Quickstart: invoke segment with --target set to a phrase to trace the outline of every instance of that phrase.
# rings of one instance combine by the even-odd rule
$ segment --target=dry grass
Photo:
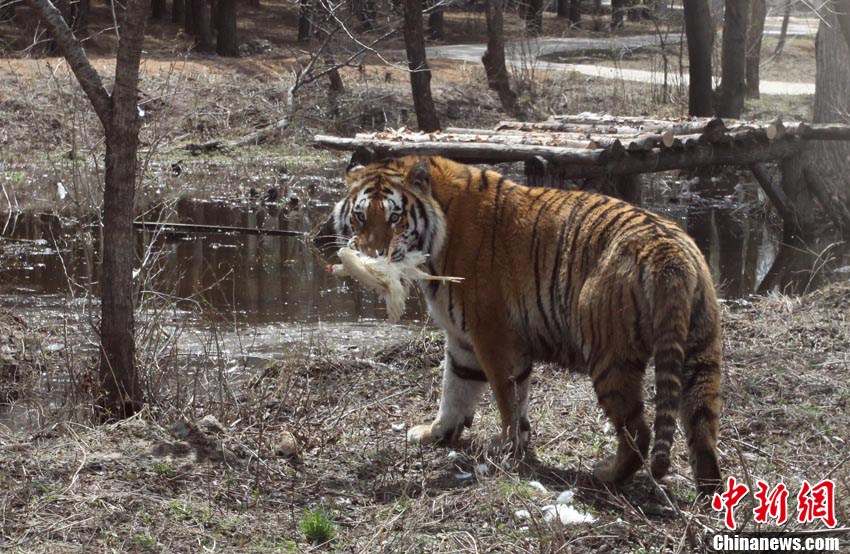
[[[535,371],[532,406],[534,459],[519,466],[506,459],[488,457],[482,442],[495,428],[494,407],[486,401],[472,430],[450,457],[448,448],[410,448],[404,441],[405,426],[432,418],[439,392],[439,336],[426,331],[417,340],[356,358],[322,349],[295,355],[290,362],[269,367],[224,403],[197,404],[195,410],[172,406],[167,396],[132,420],[101,427],[59,422],[26,435],[0,427],[0,514],[0,547],[25,553],[91,550],[196,552],[205,549],[251,552],[292,552],[330,549],[343,552],[473,551],[534,552],[616,552],[687,551],[700,544],[705,532],[722,527],[719,517],[693,505],[694,494],[680,438],[676,444],[673,471],[659,489],[643,472],[623,488],[607,488],[591,477],[588,467],[614,444],[586,378],[546,366]],[[802,478],[814,481],[829,477],[836,481],[836,513],[840,526],[850,517],[847,459],[850,455],[850,386],[850,284],[844,282],[800,298],[778,296],[724,304],[725,406],[722,418],[721,462],[725,473],[752,484],[757,477],[774,485],[783,480],[795,496]],[[565,526],[543,522],[539,510],[565,488],[576,491],[576,506],[598,518],[596,523]],[[303,514],[319,508],[333,523],[337,536],[328,547],[311,546],[302,529]],[[744,530],[754,530],[748,498],[737,510]],[[817,530],[821,525],[791,523],[785,529]],[[295,435],[299,453],[288,451],[290,436]],[[529,510],[531,520],[517,518],[517,510]],[[200,416],[215,413],[222,426]],[[550,493],[528,485],[538,480]]]
[[[0,309],[0,404],[13,402],[22,397],[31,396],[38,372],[42,369],[44,364],[43,355],[45,346],[42,333],[36,329],[32,329],[20,318],[5,309]]]

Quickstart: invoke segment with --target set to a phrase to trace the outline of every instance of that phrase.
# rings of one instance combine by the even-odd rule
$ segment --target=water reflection
[[[251,324],[337,322],[385,319],[384,307],[373,294],[327,273],[326,263],[306,240],[275,236],[166,234],[147,231],[137,234],[137,255],[140,287],[182,298],[182,308],[193,309],[199,305],[229,321]],[[724,200],[710,199],[681,205],[666,203],[653,207],[656,211],[679,222],[692,236],[708,260],[721,295],[734,298],[778,286],[782,291],[790,276],[808,281],[800,270],[813,267],[803,248],[780,250],[777,235],[765,221],[764,211],[745,208]],[[35,309],[41,297],[48,304],[57,302],[56,298],[73,292],[79,298],[86,291],[96,298],[98,270],[98,227],[76,225],[52,215],[31,214],[9,217],[0,244],[0,297],[5,305],[26,304]],[[213,201],[179,201],[169,219],[176,222],[289,230],[308,230],[328,214],[330,203],[306,207],[294,207],[287,202],[264,205],[259,202],[244,204]],[[410,299],[406,320],[421,321],[425,310],[420,299]]]
[[[724,297],[737,298],[754,292],[775,259],[778,241],[764,221],[763,216],[743,212],[732,206],[720,204],[708,205],[695,204],[689,207],[686,229],[708,260],[714,281],[717,285],[720,293]]]
[[[218,314],[226,320],[254,324],[281,322],[355,321],[385,319],[384,306],[373,293],[344,282],[325,271],[326,263],[306,241],[298,238],[274,236],[170,234],[145,231],[138,233],[136,243],[139,286],[185,299],[177,303],[188,310],[201,304],[208,314]],[[97,227],[65,225],[56,215],[29,214],[14,216],[0,245],[0,295],[6,305],[32,304],[33,298],[69,294],[76,296],[97,295]],[[175,220],[181,223],[301,230],[310,222],[305,218],[274,207],[247,208],[219,202],[184,202],[177,203]],[[411,298],[405,317],[406,321],[419,321],[423,312],[420,301]]]

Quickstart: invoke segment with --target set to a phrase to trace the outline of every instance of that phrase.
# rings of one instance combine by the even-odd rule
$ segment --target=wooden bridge
[[[786,237],[811,235],[812,216],[808,213],[815,197],[841,231],[850,233],[850,213],[812,167],[807,153],[810,140],[850,140],[850,124],[808,124],[803,122],[722,120],[718,118],[661,119],[583,114],[554,116],[543,122],[503,121],[492,130],[451,128],[433,133],[389,130],[346,138],[320,135],[315,137],[315,146],[341,150],[353,150],[359,147],[371,148],[378,156],[439,155],[467,163],[523,162],[528,184],[532,186],[590,186],[635,202],[640,201],[640,186],[634,175],[674,170],[684,170],[719,165],[747,166],[784,221]],[[779,182],[773,181],[765,166],[766,162],[779,164],[783,175]]]

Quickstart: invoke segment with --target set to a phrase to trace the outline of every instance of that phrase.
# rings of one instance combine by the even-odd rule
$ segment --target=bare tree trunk
[[[440,125],[431,93],[430,85],[431,73],[427,63],[424,41],[424,35],[422,11],[422,0],[404,0],[404,36],[409,67],[412,92],[418,126],[421,131],[432,132],[440,129]]]
[[[543,30],[543,17],[544,5],[543,0],[527,0],[527,8],[525,13],[526,33],[531,36],[538,36],[542,34]]]
[[[216,50],[220,56],[235,57],[239,56],[238,46],[236,0],[218,0],[218,9],[217,26],[218,30]]]
[[[107,131],[104,200],[104,236],[102,269],[101,386],[106,395],[104,407],[122,417],[132,414],[140,407],[142,391],[134,362],[135,352],[133,290],[133,259],[134,255],[133,212],[137,165],[138,136],[141,124],[137,102],[139,73],[146,20],[144,0],[128,0],[127,11],[122,25],[117,54],[115,81],[112,96],[112,113]]]
[[[780,33],[774,53],[774,57],[777,58],[781,55],[784,49],[790,18],[791,10],[795,0],[786,0],[785,9],[782,23]]]
[[[838,23],[846,43],[850,46],[850,0],[832,0],[832,6],[833,10],[836,15]]]
[[[431,40],[441,40],[445,37],[444,28],[444,7],[442,4],[442,0],[432,0],[427,3],[432,9],[432,10],[428,18],[428,35]]]
[[[186,14],[186,0],[172,0],[172,12],[171,19],[173,23],[182,24],[185,22]]]
[[[766,0],[752,0],[749,29],[747,34],[746,57],[746,75],[747,97],[752,98],[759,98],[760,77],[759,74],[760,56],[765,22],[767,11]]]
[[[132,223],[137,161],[138,134],[140,123],[137,101],[140,60],[149,5],[146,0],[128,0],[120,29],[113,91],[111,97],[106,90],[98,73],[91,65],[81,45],[55,7],[47,0],[27,0],[45,23],[90,101],[104,128],[106,139],[105,178],[103,216],[103,251],[101,277],[100,397],[97,401],[106,418],[126,417],[138,410],[144,398],[134,361],[135,353],[133,297],[133,273],[134,239]]]
[[[569,10],[571,6],[572,0],[556,0],[556,13],[558,17],[568,17],[569,13]]]
[[[352,10],[360,21],[362,30],[372,30],[374,27],[374,23],[377,17],[377,12],[374,0],[350,0]]]
[[[716,112],[718,116],[739,119],[744,109],[744,101],[746,89],[746,46],[748,22],[750,9],[750,0],[726,0],[723,35],[722,40],[721,81]]]
[[[195,47],[200,52],[213,52],[212,32],[210,8],[206,0],[191,0],[191,16],[193,23],[193,33],[195,37]]]
[[[198,0],[184,0],[185,9],[184,12],[184,30],[187,34],[194,35],[195,33],[196,22],[194,18],[194,14],[193,3]]]
[[[160,20],[165,19],[167,12],[166,0],[151,0],[151,15],[153,19]]]
[[[640,0],[627,0],[626,2],[627,6],[626,14],[628,21],[640,21],[642,9]]]
[[[626,6],[626,0],[611,0],[611,21],[610,25],[612,30],[614,30],[622,28],[624,23],[625,10]]]
[[[309,42],[311,38],[313,25],[312,20],[313,12],[311,0],[300,0],[299,6],[298,37],[298,42]]]
[[[331,92],[338,93],[344,91],[344,84],[337,67],[328,72],[329,88]],[[337,64],[330,54],[325,57],[325,63],[330,66]]]
[[[518,113],[517,97],[510,87],[509,75],[506,67],[503,24],[504,0],[485,0],[485,11],[488,37],[487,48],[482,58],[489,87],[498,93],[502,105],[506,112],[513,115]]]
[[[689,115],[696,116],[713,116],[712,93],[712,51],[714,36],[713,27],[706,22],[711,21],[711,14],[707,0],[688,0],[684,5],[684,16],[687,39],[689,62]]]
[[[571,27],[579,28],[581,25],[582,8],[582,4],[581,0],[570,0],[569,3],[568,17],[571,25]],[[567,0],[561,0],[564,4]]]
[[[816,42],[816,87],[813,117],[814,123],[850,122],[850,47],[845,40],[837,22],[836,14],[829,10],[823,9],[821,13],[822,20],[819,26]],[[831,188],[830,195],[838,194],[841,202],[850,209],[850,195],[846,191],[847,176],[850,175],[850,141],[819,141],[814,143],[813,154],[815,162],[814,166],[826,184]]]

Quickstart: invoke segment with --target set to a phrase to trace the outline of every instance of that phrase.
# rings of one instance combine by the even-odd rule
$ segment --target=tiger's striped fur
[[[654,354],[656,393],[655,438],[649,465],[654,478],[665,476],[670,464],[670,452],[678,416],[686,434],[694,477],[700,491],[710,495],[721,482],[716,450],[720,393],[721,346],[718,305],[707,264],[692,240],[675,223],[621,201],[598,194],[521,186],[492,171],[459,164],[446,159],[405,157],[361,164],[363,152],[357,152],[347,173],[348,195],[336,205],[333,217],[337,232],[353,237],[357,248],[373,255],[386,255],[392,242],[394,260],[415,249],[429,254],[428,272],[465,278],[463,284],[421,284],[434,320],[447,332],[447,343],[441,402],[435,422],[410,429],[408,440],[421,444],[456,439],[471,423],[478,400],[489,382],[501,416],[502,438],[523,452],[529,439],[528,379],[533,361],[550,361],[589,373],[600,404],[618,432],[618,453],[596,466],[595,473],[602,480],[616,482],[630,477],[647,459],[651,432],[644,418],[641,386],[648,361]]]

